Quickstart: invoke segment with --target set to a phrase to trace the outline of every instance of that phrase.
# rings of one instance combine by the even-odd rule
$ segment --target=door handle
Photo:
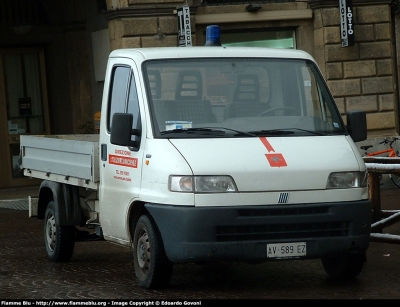
[[[107,161],[107,144],[101,144],[101,160],[103,161]]]

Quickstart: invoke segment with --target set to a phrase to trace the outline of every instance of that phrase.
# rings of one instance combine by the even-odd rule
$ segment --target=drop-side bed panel
[[[72,177],[86,181],[99,182],[99,134],[86,134],[84,135],[22,135],[20,138],[21,149],[20,153],[22,160],[21,162],[23,170],[44,172],[47,176],[54,175],[60,175],[67,178]]]

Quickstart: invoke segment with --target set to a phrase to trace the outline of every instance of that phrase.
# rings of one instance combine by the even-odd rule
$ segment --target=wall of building
[[[115,0],[107,0],[107,11],[105,15],[109,22],[109,29],[111,50],[122,48],[162,47],[173,46],[178,46],[177,34],[178,32],[178,27],[176,11],[177,7],[184,5],[188,5],[195,9],[199,4],[201,0],[189,1],[182,1],[163,0],[150,3],[144,0],[135,1]]]
[[[360,1],[353,1],[354,11],[354,18],[355,46],[341,48],[339,7],[314,6],[314,24],[315,57],[319,63],[340,110],[343,115],[348,111],[359,109],[367,111],[368,138],[397,135],[396,127],[398,120],[397,112],[398,98],[396,91],[397,80],[394,41],[393,22],[390,7],[390,1],[370,1],[366,4]]]
[[[306,2],[290,2],[288,3],[279,3],[263,4],[260,10],[253,12],[247,12],[246,8],[248,4],[213,6],[199,6],[194,17],[196,28],[196,40],[198,45],[204,45],[205,41],[205,30],[208,25],[213,24],[219,25],[221,32],[226,31],[252,29],[258,30],[263,29],[295,29],[296,47],[307,52],[312,53],[314,44],[312,23],[313,13]]]
[[[93,120],[93,114],[100,109],[103,83],[94,80],[93,53],[90,34],[95,31],[108,28],[110,43],[110,51],[119,48],[161,47],[178,45],[178,27],[176,9],[183,5],[189,5],[191,12],[192,41],[194,45],[204,45],[205,41],[204,33],[207,25],[218,24],[222,32],[237,29],[257,29],[290,28],[295,29],[297,48],[309,52],[318,62],[331,90],[344,117],[346,112],[355,109],[362,109],[366,111],[370,137],[392,135],[397,134],[398,116],[397,72],[394,21],[391,13],[390,0],[353,0],[356,46],[341,48],[340,35],[339,0],[316,1],[316,0],[263,4],[258,12],[246,12],[247,4],[206,6],[199,0],[161,0],[150,3],[145,0],[105,0],[104,11],[99,10],[99,1],[73,1],[66,3],[59,1],[42,1],[43,7],[47,14],[48,24],[44,26],[34,26],[26,33],[0,30],[3,46],[18,46],[41,45],[45,46],[52,133],[83,133]]]
[[[340,38],[339,0],[316,0],[263,4],[258,12],[246,12],[247,4],[206,6],[199,0],[161,0],[150,3],[145,0],[105,0],[104,11],[98,8],[100,1],[90,1],[71,1],[67,3],[60,1],[41,1],[48,17],[48,25],[32,27],[28,33],[20,33],[0,29],[1,41],[0,46],[17,46],[41,45],[45,47],[48,82],[49,102],[51,113],[51,128],[53,133],[80,133],[87,132],[88,125],[93,121],[93,114],[100,109],[103,82],[94,80],[93,53],[90,36],[93,31],[109,28],[110,51],[119,48],[137,47],[178,46],[178,27],[176,9],[183,5],[189,5],[191,12],[192,41],[194,45],[204,45],[205,41],[204,33],[207,25],[218,24],[222,32],[237,29],[257,29],[290,28],[295,29],[297,48],[309,52],[318,62],[343,116],[348,110],[361,109],[366,111],[370,137],[393,135],[397,134],[398,118],[397,69],[394,22],[391,12],[390,0],[353,0],[356,46],[342,48]]]
[[[344,118],[347,111],[359,109],[367,111],[368,134],[370,138],[397,135],[398,117],[397,113],[398,97],[396,92],[397,76],[393,24],[390,1],[378,0],[353,0],[355,41],[355,46],[341,48],[339,2],[335,0],[316,1],[316,0],[264,4],[258,12],[246,12],[246,4],[210,6],[201,5],[201,1],[175,1],[165,0],[150,4],[145,1],[126,1],[108,0],[106,17],[109,21],[111,49],[133,47],[177,46],[178,27],[177,23],[176,8],[184,4],[189,4],[191,11],[192,40],[194,45],[204,45],[205,41],[204,33],[208,24],[219,24],[221,31],[237,29],[295,28],[297,48],[308,52],[317,60]],[[118,10],[113,9],[118,5]]]

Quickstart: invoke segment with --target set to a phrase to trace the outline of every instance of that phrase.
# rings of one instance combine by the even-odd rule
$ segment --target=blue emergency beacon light
[[[205,46],[221,46],[220,37],[220,31],[219,26],[215,25],[208,25],[206,29],[206,41]]]

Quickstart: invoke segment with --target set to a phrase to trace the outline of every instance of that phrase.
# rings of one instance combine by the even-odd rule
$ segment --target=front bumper
[[[329,255],[337,255],[347,252],[365,252],[369,247],[372,211],[372,204],[370,200],[348,202],[311,204],[226,207],[195,207],[154,204],[147,204],[146,207],[154,219],[161,234],[167,256],[173,263],[219,260],[223,261],[258,262],[267,260],[267,243],[284,243],[307,242],[307,255],[300,257],[305,259],[318,258]]]

